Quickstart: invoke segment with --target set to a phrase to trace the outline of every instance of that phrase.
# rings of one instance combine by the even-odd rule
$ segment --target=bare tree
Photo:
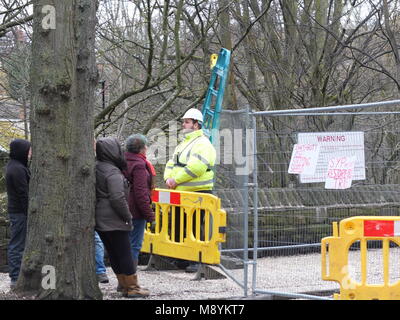
[[[27,13],[27,9],[32,3],[32,1],[26,0],[0,0],[0,38],[2,37],[14,27],[19,26],[25,24],[33,19],[33,15]]]
[[[114,9],[101,11],[100,21],[105,21],[100,25],[98,46],[101,47],[99,58],[108,68],[104,76],[108,78],[110,102],[97,113],[95,125],[99,133],[106,128],[110,133],[116,128],[113,124],[124,119],[127,130],[140,130],[146,132],[154,125],[162,126],[170,120],[179,117],[189,105],[204,95],[210,75],[209,64],[210,52],[207,45],[213,38],[213,28],[218,23],[219,10],[212,11],[206,2],[200,1],[165,1],[161,2],[143,1],[130,3],[128,12],[135,12],[135,15],[124,14],[123,4],[106,3]],[[123,77],[127,90],[116,90],[119,77]],[[212,51],[217,53],[221,47],[217,47]]]

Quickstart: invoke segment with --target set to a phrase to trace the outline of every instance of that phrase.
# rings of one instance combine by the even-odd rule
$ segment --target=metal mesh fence
[[[220,126],[220,130],[218,130],[215,145],[217,152],[217,163],[216,168],[214,193],[221,199],[223,208],[227,211],[227,233],[226,242],[221,245],[221,265],[226,268],[226,273],[234,272],[231,276],[242,285],[244,285],[244,279],[247,278],[247,254],[243,249],[248,247],[249,240],[248,223],[248,211],[249,195],[248,190],[249,168],[249,163],[246,149],[253,138],[251,128],[252,125],[248,110],[239,110],[237,111],[224,111],[221,113]]]
[[[215,193],[219,195],[228,214],[228,234],[227,241],[224,245],[224,249],[243,249],[243,226],[244,218],[243,213],[247,211],[246,207],[248,200],[247,184],[248,176],[243,159],[244,149],[246,146],[246,128],[248,125],[248,114],[244,109],[243,111],[233,112],[226,111],[222,113],[220,126],[219,137],[216,144],[217,156],[217,161],[215,179]],[[232,191],[232,195],[220,196],[228,190]]]
[[[321,280],[320,244],[322,237],[332,236],[332,222],[356,215],[382,216],[399,215],[400,159],[400,139],[398,133],[399,114],[397,108],[399,101],[371,104],[268,112],[249,112],[245,110],[233,112],[223,112],[221,122],[221,130],[232,131],[233,143],[230,155],[224,148],[229,139],[220,139],[219,153],[234,159],[230,163],[220,157],[221,162],[217,167],[216,193],[221,199],[228,216],[227,242],[222,247],[223,254],[235,257],[244,261],[243,273],[235,273],[240,281],[252,280],[253,293],[277,293],[283,295],[291,295],[338,290],[338,284]],[[320,137],[320,156],[312,179],[308,175],[289,174],[288,169],[294,145],[311,143],[310,137]],[[326,189],[327,163],[333,158],[352,156],[356,158],[350,189]],[[357,250],[356,244],[349,254],[349,263],[357,265]],[[376,256],[373,252],[381,250],[379,243],[370,243],[371,257]],[[398,250],[392,250],[391,257],[394,262],[400,261]],[[252,259],[253,271],[252,277],[247,269],[247,258]],[[358,266],[348,266],[355,270]],[[242,159],[247,155],[247,162]]]
[[[356,215],[373,216],[399,215],[400,200],[399,195],[399,148],[397,103],[383,106],[360,105],[342,112],[341,107],[330,107],[330,112],[321,110],[301,114],[291,113],[260,114],[256,116],[257,124],[256,136],[257,144],[256,161],[257,165],[256,172],[257,187],[256,192],[256,205],[258,214],[255,239],[258,254],[255,258],[266,257],[273,258],[276,263],[275,268],[286,271],[273,279],[268,272],[257,267],[255,286],[268,291],[279,291],[284,294],[299,293],[316,293],[325,290],[338,290],[338,284],[320,280],[320,245],[321,238],[332,235],[332,222]],[[316,143],[320,145],[318,160],[314,174],[287,174],[295,143],[303,144]],[[326,181],[329,175],[327,171],[331,159],[356,156],[351,185],[349,189],[326,189],[331,187]],[[379,243],[371,243],[369,250],[381,250]],[[398,252],[393,250],[394,261],[399,261]],[[285,266],[279,266],[279,259],[286,259]],[[357,263],[357,259],[349,259],[351,269],[351,264]],[[352,255],[357,252],[356,248],[352,248]]]

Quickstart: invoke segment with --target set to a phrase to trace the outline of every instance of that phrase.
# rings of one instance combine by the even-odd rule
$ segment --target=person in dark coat
[[[11,287],[12,289],[15,285],[19,275],[23,254],[25,247],[25,243],[27,228],[27,216],[28,212],[30,171],[28,167],[28,161],[31,155],[31,143],[23,139],[15,139],[10,144],[10,159],[6,167],[5,176],[8,201],[7,205],[10,222],[10,227],[11,235],[8,250],[8,254],[9,276],[11,280]]]
[[[109,255],[111,267],[117,277],[119,285],[124,296],[131,298],[144,295],[142,291],[136,285],[132,254],[130,248],[129,233],[132,229],[132,219],[127,200],[129,189],[128,181],[124,177],[122,172],[126,167],[123,151],[117,139],[112,137],[108,137],[99,139],[96,144],[96,191],[95,228],[101,239]]]
[[[154,187],[155,170],[151,163],[146,159],[147,141],[146,137],[140,134],[135,134],[128,137],[125,144],[126,149],[125,156],[127,163],[127,170],[124,171],[125,176],[131,184],[131,188],[128,198],[129,208],[132,215],[134,228],[130,233],[130,237],[135,273],[137,272],[137,268],[139,256],[143,241],[145,227],[147,222],[153,222],[155,219],[155,215],[152,209],[151,191]]]

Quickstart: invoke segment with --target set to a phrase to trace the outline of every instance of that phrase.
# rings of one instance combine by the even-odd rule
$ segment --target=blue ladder
[[[212,66],[212,71],[211,78],[202,109],[203,120],[203,131],[209,138],[212,143],[215,139],[215,131],[212,129],[219,129],[220,121],[220,113],[222,109],[222,105],[226,83],[227,80],[230,62],[230,51],[222,47],[218,56],[216,63],[215,62],[215,54],[211,58],[211,63],[216,65]]]

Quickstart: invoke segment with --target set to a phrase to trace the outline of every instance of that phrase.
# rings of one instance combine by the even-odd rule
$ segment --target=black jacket
[[[28,210],[28,200],[29,188],[30,172],[28,168],[28,155],[31,144],[30,142],[22,139],[14,139],[10,145],[10,159],[6,167],[6,172],[5,176],[6,180],[6,185],[8,200],[8,213],[27,214]]]

